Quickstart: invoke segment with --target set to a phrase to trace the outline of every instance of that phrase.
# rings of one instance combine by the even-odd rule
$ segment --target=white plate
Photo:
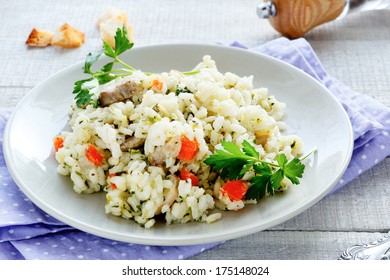
[[[307,152],[314,147],[318,147],[318,153],[308,161],[301,184],[280,195],[265,199],[258,204],[236,212],[225,212],[221,220],[211,224],[199,223],[177,224],[173,225],[157,224],[151,229],[145,229],[131,221],[105,214],[104,210],[105,198],[103,193],[90,195],[79,195],[74,192],[69,178],[56,174],[57,163],[54,157],[52,138],[66,126],[68,119],[68,114],[73,97],[72,91],[74,82],[84,77],[82,73],[83,61],[67,68],[35,87],[18,105],[10,118],[5,131],[3,148],[6,162],[13,178],[22,191],[39,207],[59,220],[83,231],[114,240],[153,245],[189,245],[226,240],[246,235],[269,228],[285,221],[299,214],[317,202],[330,191],[343,174],[349,162],[353,147],[353,135],[348,117],[340,104],[320,83],[296,68],[273,58],[237,48],[210,45],[177,44],[148,46],[136,48],[123,55],[123,59],[135,67],[145,71],[156,72],[174,70],[189,71],[207,54],[212,56],[221,72],[231,72],[241,75],[254,75],[255,86],[263,86],[268,88],[271,95],[275,95],[277,99],[287,104],[285,120],[289,128],[289,132],[295,133],[302,137]]]

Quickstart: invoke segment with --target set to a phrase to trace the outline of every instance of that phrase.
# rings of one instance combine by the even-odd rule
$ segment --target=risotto
[[[220,189],[227,183],[217,171],[205,163],[206,159],[218,149],[223,141],[232,142],[241,148],[244,141],[251,143],[262,160],[273,162],[278,154],[283,153],[289,160],[301,155],[303,142],[297,135],[281,135],[286,126],[282,120],[285,104],[278,101],[264,88],[253,88],[253,76],[241,77],[229,72],[225,73],[219,72],[215,63],[210,56],[204,56],[202,61],[196,66],[192,75],[187,75],[175,70],[159,74],[148,74],[138,71],[127,77],[119,78],[102,85],[93,85],[95,95],[99,97],[100,107],[89,105],[84,108],[79,108],[73,103],[70,118],[70,131],[63,131],[56,138],[57,143],[55,157],[59,164],[57,169],[59,174],[70,177],[75,193],[88,194],[102,191],[106,192],[105,213],[130,219],[147,228],[152,227],[157,220],[164,220],[166,224],[196,221],[211,223],[221,218],[223,211],[238,210],[257,201],[243,197],[233,198]],[[293,183],[287,178],[283,178],[277,191],[285,190]],[[241,180],[248,180],[252,174],[250,170]]]

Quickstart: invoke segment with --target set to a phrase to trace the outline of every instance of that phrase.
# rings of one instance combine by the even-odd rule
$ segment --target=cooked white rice
[[[227,195],[223,196],[219,190],[225,182],[203,162],[224,141],[230,141],[240,146],[245,139],[252,143],[256,138],[264,139],[254,146],[263,159],[274,160],[276,154],[282,152],[290,159],[301,154],[303,142],[296,135],[282,135],[281,131],[285,128],[282,118],[285,105],[269,95],[266,88],[253,88],[252,77],[240,77],[232,73],[220,73],[210,56],[204,56],[203,61],[196,66],[195,70],[199,70],[198,74],[187,76],[173,70],[168,73],[147,75],[139,71],[128,77],[115,80],[98,88],[96,94],[129,80],[133,81],[142,85],[143,90],[125,102],[118,102],[103,108],[89,105],[83,110],[73,105],[70,120],[71,131],[60,132],[64,139],[63,146],[56,154],[56,158],[59,163],[58,172],[72,179],[76,193],[107,192],[105,208],[106,213],[130,219],[148,228],[154,225],[157,216],[165,218],[166,223],[185,223],[191,221],[213,222],[221,218],[221,210],[237,210],[254,201],[231,201]],[[199,149],[191,163],[183,162],[177,159],[182,134],[191,139],[196,139],[199,144]],[[104,157],[102,165],[96,166],[85,157],[85,151],[90,144],[94,145]],[[133,136],[144,139],[145,143],[142,149],[134,149],[123,152],[120,147],[124,140]],[[199,178],[198,186],[192,186],[191,180],[176,180],[171,177],[184,167]],[[151,165],[148,158],[158,149],[164,152],[164,166]],[[154,87],[151,82],[156,79],[164,83],[161,90]],[[292,183],[285,179],[282,183],[282,189],[288,188]]]

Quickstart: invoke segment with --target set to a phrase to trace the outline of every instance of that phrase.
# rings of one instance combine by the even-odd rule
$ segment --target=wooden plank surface
[[[248,0],[221,0],[199,1],[194,0],[180,1],[170,0],[124,1],[67,1],[65,5],[60,1],[3,1],[2,6],[2,23],[0,27],[0,47],[2,51],[0,58],[0,109],[14,107],[31,88],[63,68],[82,60],[88,52],[96,50],[100,47],[101,41],[95,25],[97,19],[110,5],[126,10],[134,28],[136,44],[141,45],[160,43],[186,42],[207,43],[227,43],[238,41],[251,47],[279,37],[266,21],[256,18],[255,7],[262,1]],[[194,259],[335,259],[351,244],[371,242],[390,229],[390,157],[375,167],[361,175],[344,188],[328,196],[312,207],[298,216],[269,230],[225,242],[224,244],[195,256]],[[319,27],[305,36],[313,47],[328,73],[357,91],[374,98],[390,107],[390,11],[376,11],[350,15],[343,19]],[[52,47],[43,49],[29,49],[23,44],[32,28],[54,29],[67,22],[86,33],[86,44],[80,48],[65,50]]]
[[[253,235],[232,240],[210,250],[207,250],[200,254],[190,259],[213,259],[217,260],[221,259],[264,260],[337,260],[348,245],[367,243],[379,238],[383,235],[379,233],[357,232],[317,231],[287,231],[271,230],[258,233]]]

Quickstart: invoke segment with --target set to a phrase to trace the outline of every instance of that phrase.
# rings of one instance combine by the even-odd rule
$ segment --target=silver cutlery
[[[340,257],[339,260],[390,260],[390,230],[389,233],[377,240],[366,244],[362,244],[354,245],[345,250]]]

